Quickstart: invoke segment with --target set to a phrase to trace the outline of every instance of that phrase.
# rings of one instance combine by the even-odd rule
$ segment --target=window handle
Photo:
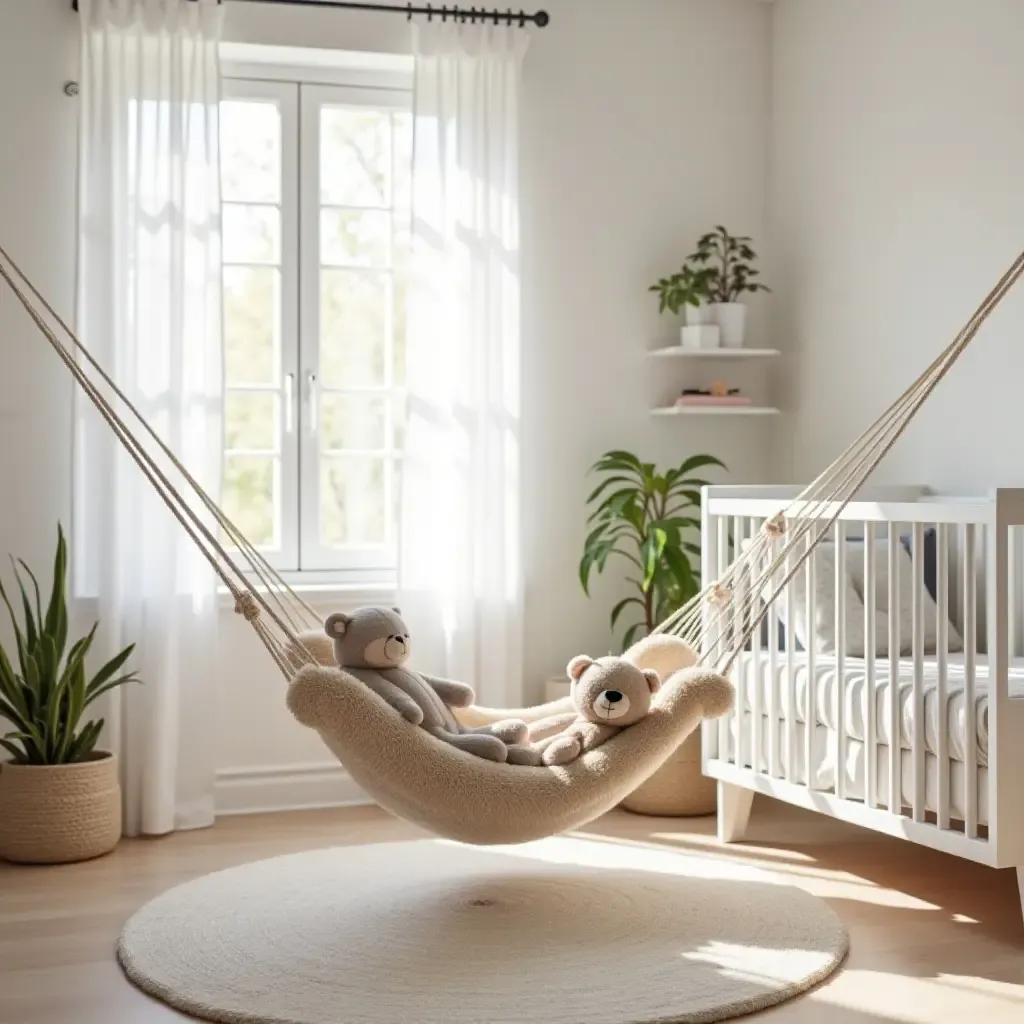
[[[308,387],[309,419],[310,419],[310,431],[314,433],[318,430],[318,401],[317,378],[315,373],[311,372],[307,375]]]
[[[285,432],[290,435],[294,430],[294,395],[295,373],[288,373],[284,379],[285,426]]]

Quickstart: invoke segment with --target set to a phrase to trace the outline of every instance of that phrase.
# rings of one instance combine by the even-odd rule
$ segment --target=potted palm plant
[[[692,474],[709,466],[726,467],[713,455],[696,455],[663,472],[626,451],[607,451],[590,470],[605,475],[586,500],[593,509],[588,518],[589,529],[579,567],[579,578],[587,596],[592,572],[602,573],[613,555],[637,569],[627,579],[633,592],[618,602],[609,614],[612,631],[624,613],[632,612],[637,619],[626,629],[621,644],[623,650],[679,609],[699,591],[701,585],[699,568],[700,488],[708,482]]]
[[[602,573],[614,556],[628,567],[629,594],[614,605],[610,617],[613,632],[622,617],[633,620],[621,638],[623,651],[696,595],[701,588],[699,558],[700,488],[708,482],[694,475],[706,467],[726,467],[712,455],[696,455],[663,472],[626,451],[609,451],[590,470],[604,476],[586,500],[592,509],[578,576],[587,595],[592,572]],[[711,814],[717,809],[715,781],[704,776],[701,767],[701,732],[698,728],[662,767],[623,801],[623,808],[641,814],[687,816]]]
[[[22,610],[20,623],[1,581],[0,594],[12,622],[16,653],[12,659],[0,644],[0,716],[12,727],[0,737],[0,747],[10,758],[0,763],[0,857],[25,863],[62,863],[89,859],[112,851],[121,836],[121,801],[116,756],[96,748],[104,723],[103,719],[83,721],[83,714],[98,697],[112,689],[137,680],[136,672],[122,671],[135,646],[128,646],[90,676],[85,665],[98,626],[68,646],[68,611],[66,597],[67,548],[60,526],[51,589],[44,612],[38,582],[26,564],[20,561],[13,566]],[[31,597],[20,570],[24,570],[31,584]]]
[[[741,300],[744,294],[771,290],[756,280],[760,273],[752,264],[757,258],[749,237],[732,235],[720,224],[714,230],[703,235],[698,241],[696,251],[688,258],[688,262],[708,273],[706,280],[709,292],[709,312],[711,321],[720,327],[721,344],[725,347],[738,348],[744,344],[746,317],[746,306]]]

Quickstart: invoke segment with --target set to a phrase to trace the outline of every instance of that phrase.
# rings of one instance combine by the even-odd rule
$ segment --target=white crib
[[[846,507],[822,544],[786,585],[730,671],[738,690],[735,711],[703,726],[703,772],[719,781],[718,831],[723,842],[741,840],[756,792],[995,867],[1015,867],[1024,894],[1024,660],[1022,648],[1024,490],[1000,489],[985,497],[934,494],[922,487],[879,488],[866,491]],[[797,488],[714,486],[703,489],[702,571],[705,582],[719,578],[743,544],[797,494]],[[819,510],[823,521],[836,513],[834,507]]]

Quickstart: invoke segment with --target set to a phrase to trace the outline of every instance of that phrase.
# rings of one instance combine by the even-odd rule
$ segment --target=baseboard
[[[215,803],[217,816],[236,815],[306,809],[315,809],[374,803],[372,799],[356,784],[340,764],[329,762],[259,766],[224,769],[217,773],[215,788]]]

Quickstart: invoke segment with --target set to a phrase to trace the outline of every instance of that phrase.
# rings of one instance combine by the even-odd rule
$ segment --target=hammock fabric
[[[758,536],[733,561],[722,578],[706,583],[695,597],[626,655],[637,664],[659,668],[663,676],[696,660],[696,665],[668,680],[648,716],[569,765],[556,768],[493,764],[459,751],[409,724],[356,680],[332,665],[320,617],[273,569],[202,488],[1,246],[0,274],[53,349],[234,598],[235,610],[247,620],[289,683],[288,704],[298,719],[316,730],[356,780],[385,807],[442,835],[475,843],[525,841],[579,826],[608,810],[654,773],[706,716],[725,713],[733,697],[722,690],[723,679],[775,601],[973,338],[1024,270],[1024,253],[1020,254],[951,343],[904,393],[837,459],[797,497],[767,522]],[[482,724],[512,715],[532,720],[567,709],[566,701],[529,710],[472,708],[459,712],[466,724]],[[129,428],[118,407],[137,428]]]

